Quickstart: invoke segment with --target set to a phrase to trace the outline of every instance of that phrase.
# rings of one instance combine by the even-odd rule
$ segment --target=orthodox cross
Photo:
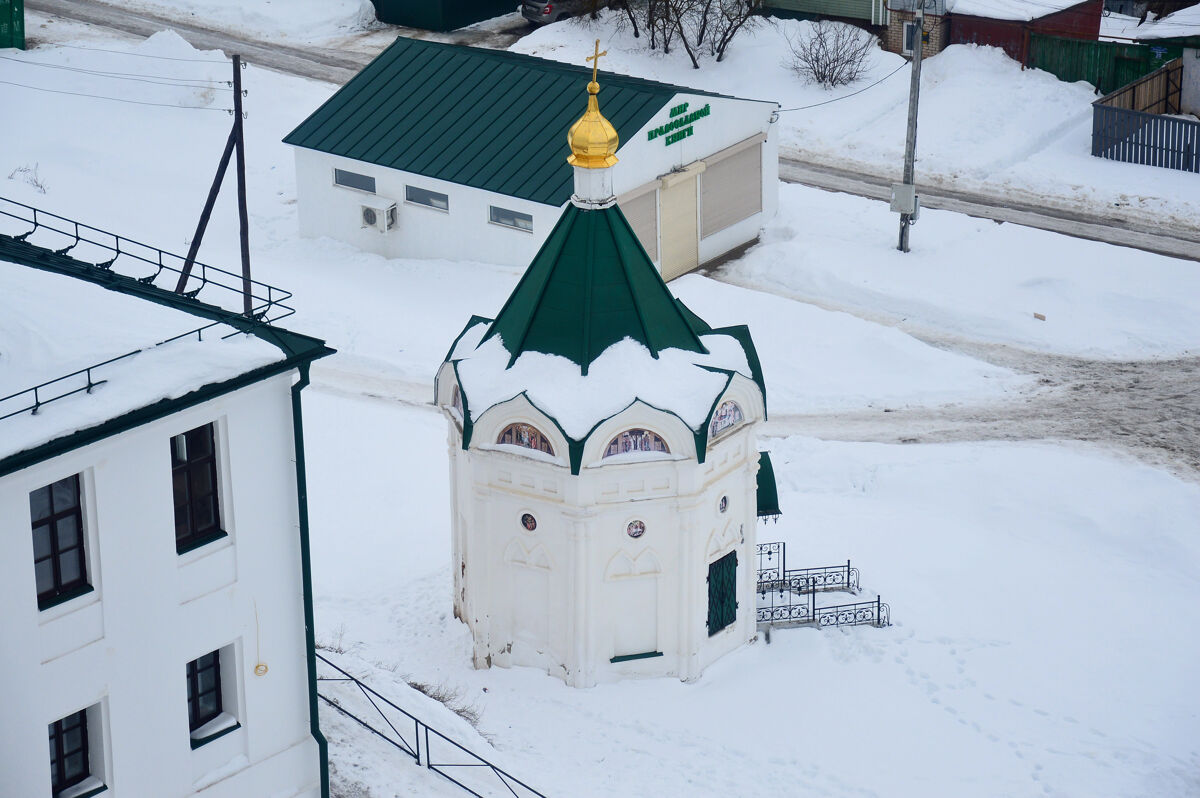
[[[598,38],[595,42],[595,46],[594,55],[585,58],[586,61],[593,62],[593,70],[592,81],[594,84],[597,80],[598,61],[600,57],[608,55],[606,49],[603,53],[599,49],[599,42]]]

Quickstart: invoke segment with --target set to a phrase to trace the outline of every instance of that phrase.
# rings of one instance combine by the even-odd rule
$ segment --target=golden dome
[[[586,85],[589,96],[587,110],[570,128],[568,134],[568,143],[572,152],[567,160],[570,165],[585,168],[597,169],[610,167],[618,162],[615,153],[619,145],[618,134],[610,122],[600,113],[597,96],[600,87],[596,79],[596,64],[593,63],[593,80]],[[599,56],[606,54],[599,52],[597,40],[597,54],[587,60],[598,61]]]

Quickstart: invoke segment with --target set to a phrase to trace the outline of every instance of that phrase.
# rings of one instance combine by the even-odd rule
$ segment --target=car
[[[523,0],[521,7],[522,14],[526,19],[535,24],[548,24],[559,20],[591,13],[608,6],[610,0]]]

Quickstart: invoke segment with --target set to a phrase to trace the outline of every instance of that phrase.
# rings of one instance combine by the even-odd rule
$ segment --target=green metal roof
[[[499,334],[511,356],[510,365],[524,352],[533,351],[564,356],[580,366],[583,374],[603,350],[627,337],[644,344],[656,358],[660,350],[675,348],[701,353],[706,352],[692,321],[703,323],[675,300],[637,239],[625,216],[615,204],[604,210],[584,210],[572,204],[568,206],[493,323],[483,340]]]
[[[779,505],[777,485],[771,460],[768,452],[759,452],[759,469],[757,475],[757,516],[762,517],[777,517],[782,514]]]
[[[586,109],[586,87],[591,69],[519,54],[403,38],[399,38],[286,137],[285,143],[558,207],[570,198],[574,183],[565,133]],[[601,71],[600,108],[626,142],[678,93],[725,96]]]

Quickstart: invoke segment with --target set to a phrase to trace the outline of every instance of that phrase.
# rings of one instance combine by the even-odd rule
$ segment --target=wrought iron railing
[[[417,718],[318,652],[318,697],[329,706],[388,743],[417,764],[437,773],[477,798],[498,795],[520,798],[547,798],[542,793]],[[339,687],[344,688],[339,696],[332,693]]]
[[[787,569],[786,564],[786,544],[781,542],[758,543],[758,559],[757,582],[760,590],[786,588],[798,593],[837,591],[856,593],[860,591],[860,574],[857,568],[852,567],[849,560],[843,565],[797,569]]]
[[[166,290],[174,290],[176,280],[183,272],[184,257],[0,196],[0,219],[7,228],[16,229],[33,225],[22,232],[10,233],[4,229],[0,233],[18,241],[25,241],[40,231],[48,237],[62,237],[65,245],[52,250],[57,254],[64,255],[79,247],[101,256],[93,261],[72,253],[73,258],[103,270],[128,271],[142,283],[155,285]],[[243,289],[245,285],[242,275],[196,261],[181,294],[194,298],[211,288],[203,298],[205,302],[241,312],[243,305]],[[285,302],[293,296],[286,290],[252,279],[248,281],[253,317],[266,322],[276,322],[295,312]],[[147,266],[154,271],[145,275]]]
[[[756,621],[760,623],[771,624],[814,624],[820,627],[866,625],[881,627],[890,625],[890,608],[878,595],[875,601],[825,606],[816,605],[816,592],[801,595],[786,589],[759,591],[757,597]]]

